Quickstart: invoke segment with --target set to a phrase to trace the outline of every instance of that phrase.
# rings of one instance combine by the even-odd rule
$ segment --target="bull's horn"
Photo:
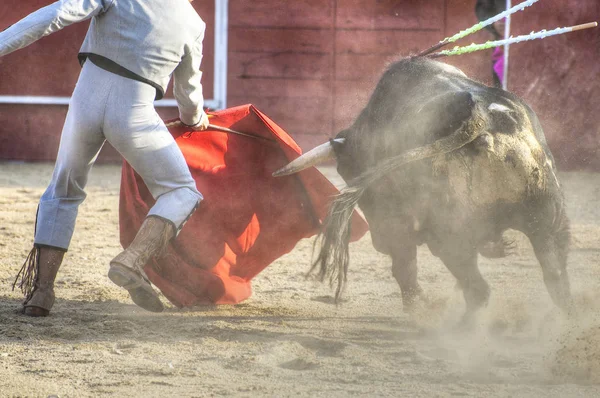
[[[334,149],[331,142],[327,142],[316,147],[292,161],[287,165],[273,173],[273,177],[278,177],[293,174],[313,166],[315,166],[325,161],[335,157]],[[333,139],[337,143],[341,144],[346,140],[343,138]]]

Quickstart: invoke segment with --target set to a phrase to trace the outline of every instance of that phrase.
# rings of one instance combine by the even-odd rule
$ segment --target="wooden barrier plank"
[[[331,72],[332,58],[332,54],[318,54],[289,52],[267,53],[258,52],[256,53],[237,53],[229,53],[229,75],[239,78],[249,78],[253,77],[264,78],[289,78],[314,80],[330,78]]]
[[[57,154],[62,127],[67,111],[67,106],[35,106],[7,105],[1,104],[0,109],[0,117],[2,121],[2,132],[0,136],[0,159],[29,160],[43,161],[54,160]]]
[[[300,29],[264,28],[238,27],[231,27],[229,33],[229,52],[275,52],[290,51],[307,53],[331,53],[333,50],[333,35],[331,29]]]
[[[228,82],[228,95],[234,97],[255,96],[282,97],[329,98],[332,90],[330,80],[308,80],[257,78],[242,79],[230,76]]]
[[[398,58],[417,53],[441,41],[444,37],[443,29],[432,31],[380,30],[367,31],[347,30],[336,30],[335,46],[337,53],[396,55]]]
[[[437,30],[444,26],[444,0],[429,0],[425,1],[415,0],[337,0],[336,27],[346,29],[430,29]]]
[[[362,54],[336,54],[335,74],[336,80],[356,80],[377,81],[391,62],[397,61],[398,57],[394,55]]]
[[[243,0],[229,0],[229,18],[231,27],[244,27],[251,26],[255,27],[316,28],[327,28],[332,26],[333,20],[334,0],[310,0],[296,1],[262,0],[251,1]]]

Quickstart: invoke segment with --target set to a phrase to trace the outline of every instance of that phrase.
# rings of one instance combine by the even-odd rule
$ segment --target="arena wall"
[[[314,146],[350,124],[368,98],[382,72],[391,61],[423,49],[477,22],[474,12],[474,0],[383,0],[375,2],[367,0],[306,0],[297,2],[229,0],[228,97],[228,106],[253,103],[289,132],[305,150]],[[539,115],[558,163],[564,169],[582,168],[600,170],[600,160],[597,155],[600,144],[600,112],[594,111],[600,100],[600,28],[510,47],[509,89],[527,100]],[[86,29],[86,24],[68,28],[8,57],[0,58],[0,95],[51,95],[68,96],[74,87],[79,70],[76,54]],[[66,106],[0,105],[0,159],[37,160],[52,160],[56,153],[62,122],[66,113]],[[513,34],[521,34],[540,29],[577,24],[600,19],[600,4],[595,0],[546,0],[513,17]],[[491,84],[491,51],[445,59],[478,80]],[[46,0],[3,0],[13,6],[0,9],[0,29],[50,1]],[[211,92],[213,36],[206,38],[205,81],[206,91]],[[212,2],[196,1],[195,5],[210,27],[214,12]],[[486,32],[480,32],[464,40],[463,44],[486,41],[492,37]],[[109,149],[101,156],[103,161],[117,161],[119,155]],[[160,109],[164,118],[176,116],[176,109]]]

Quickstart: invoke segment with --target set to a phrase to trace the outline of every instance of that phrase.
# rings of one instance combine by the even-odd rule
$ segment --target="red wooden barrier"
[[[228,106],[252,103],[263,109],[306,150],[348,126],[366,102],[382,72],[392,60],[418,51],[477,22],[474,12],[475,0],[306,0],[297,2],[229,0],[229,26]],[[561,168],[586,168],[600,171],[600,159],[597,155],[600,147],[600,113],[595,110],[600,101],[600,28],[589,30],[512,46],[510,56],[509,89],[527,100],[538,114]],[[0,59],[0,94],[70,95],[79,71],[75,56],[86,27],[74,27],[42,40],[30,49]],[[0,159],[50,160],[54,158],[65,111],[64,107],[0,106]],[[528,33],[533,30],[571,25],[600,19],[600,3],[596,0],[546,0],[516,15],[513,20],[513,34]],[[470,76],[489,84],[491,80],[491,50],[443,60],[462,69]],[[0,12],[0,28],[51,0],[4,0]],[[213,37],[206,39],[205,84],[207,92],[211,92]],[[492,36],[482,31],[463,40],[460,44],[488,41]],[[211,27],[212,9],[200,11]],[[161,111],[165,118],[175,117],[176,109]],[[212,2],[197,2],[196,7],[213,7]]]

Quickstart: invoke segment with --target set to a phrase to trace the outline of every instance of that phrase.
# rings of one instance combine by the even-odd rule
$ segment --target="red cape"
[[[159,261],[152,260],[145,268],[149,278],[173,304],[181,308],[203,304],[236,304],[251,296],[251,279],[276,259],[292,250],[300,239],[310,237],[319,232],[320,222],[326,215],[330,199],[339,192],[317,169],[311,168],[295,175],[277,178],[270,176],[273,172],[301,154],[301,150],[288,134],[251,104],[213,113],[211,124],[271,139],[272,142],[209,130],[204,132],[190,133],[182,126],[169,128],[182,151],[204,200]],[[123,165],[120,198],[120,235],[122,247],[128,247],[155,201],[139,176],[126,161]],[[352,227],[352,240],[363,237],[368,228],[364,219],[355,212]]]

